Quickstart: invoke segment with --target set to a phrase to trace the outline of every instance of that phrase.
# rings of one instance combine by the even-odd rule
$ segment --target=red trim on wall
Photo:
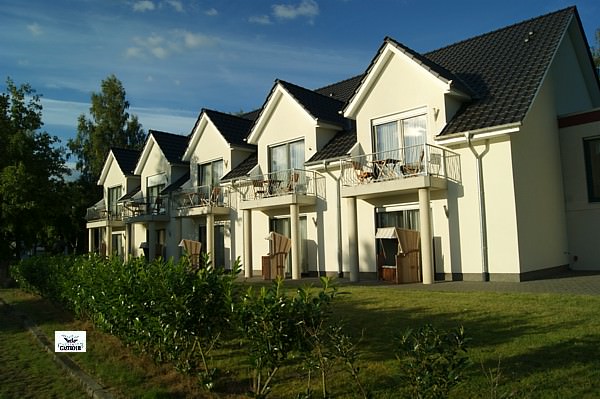
[[[563,128],[567,127],[580,125],[600,121],[600,110],[595,110],[587,112],[558,118],[558,122],[559,128]]]

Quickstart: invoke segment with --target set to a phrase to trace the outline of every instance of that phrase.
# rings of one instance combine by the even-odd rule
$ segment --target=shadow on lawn
[[[24,321],[28,319],[32,322],[39,326],[52,323],[69,323],[75,320],[69,311],[63,309],[46,299],[39,297],[21,293],[15,290],[0,290],[0,296],[7,305],[1,304],[0,314],[19,320],[20,322],[12,326],[8,326],[0,322],[0,332],[16,332],[26,330]]]

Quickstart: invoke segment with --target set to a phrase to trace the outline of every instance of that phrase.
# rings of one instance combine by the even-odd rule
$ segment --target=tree
[[[51,218],[55,215],[56,199],[63,181],[63,176],[69,172],[65,164],[64,150],[58,146],[59,139],[39,130],[43,127],[41,99],[27,83],[17,87],[9,77],[6,84],[6,91],[0,95],[0,259],[20,258],[23,243],[28,247],[35,245],[43,234]]]
[[[121,82],[115,75],[111,75],[101,82],[101,93],[92,93],[90,112],[92,119],[88,119],[83,113],[78,117],[77,138],[68,140],[68,146],[72,153],[78,157],[76,167],[81,173],[81,178],[93,184],[98,178],[110,148],[114,147],[134,149],[140,149],[144,143],[145,135],[137,116],[128,114],[129,103],[126,99],[126,93]]]

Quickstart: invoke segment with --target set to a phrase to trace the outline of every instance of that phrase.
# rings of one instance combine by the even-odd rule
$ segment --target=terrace
[[[341,180],[343,197],[371,198],[388,195],[415,192],[420,188],[446,189],[448,181],[461,182],[460,158],[459,154],[435,145],[426,144],[416,146],[399,148],[394,150],[367,154],[341,159]]]
[[[231,190],[229,187],[211,186],[199,186],[189,189],[183,189],[175,193],[173,199],[173,205],[176,210],[177,216],[182,217],[188,217],[199,216],[209,214],[227,214],[230,212],[231,196]]]
[[[266,174],[253,176],[245,180],[242,184],[246,189],[242,191],[242,209],[261,209],[277,207],[283,207],[291,205],[315,205],[317,198],[325,198],[325,177],[318,172],[299,169],[289,169]]]

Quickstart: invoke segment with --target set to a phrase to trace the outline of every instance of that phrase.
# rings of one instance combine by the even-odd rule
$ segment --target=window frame
[[[588,198],[588,202],[593,203],[600,203],[600,136],[596,136],[590,137],[583,138],[583,146],[586,180]],[[596,162],[593,162],[591,151],[592,151],[595,144],[597,149],[597,154],[595,158],[597,158]]]
[[[303,169],[306,161],[306,145],[304,137],[303,138],[293,140],[268,146],[268,169],[269,173],[277,172],[282,171],[294,169]],[[286,151],[286,167],[274,170],[273,165],[273,149],[283,147],[284,147]],[[291,163],[292,157],[291,149],[293,144],[298,144],[302,142],[303,149],[302,164],[300,168],[293,167]]]
[[[384,151],[393,151],[401,148],[405,148],[404,125],[403,122],[410,119],[422,116],[425,122],[425,135],[423,144],[427,144],[428,140],[429,126],[429,121],[427,107],[420,107],[413,109],[373,119],[371,122],[371,136],[373,153],[378,153],[385,150],[378,150],[377,127],[395,122],[396,129],[398,148],[390,149]]]

